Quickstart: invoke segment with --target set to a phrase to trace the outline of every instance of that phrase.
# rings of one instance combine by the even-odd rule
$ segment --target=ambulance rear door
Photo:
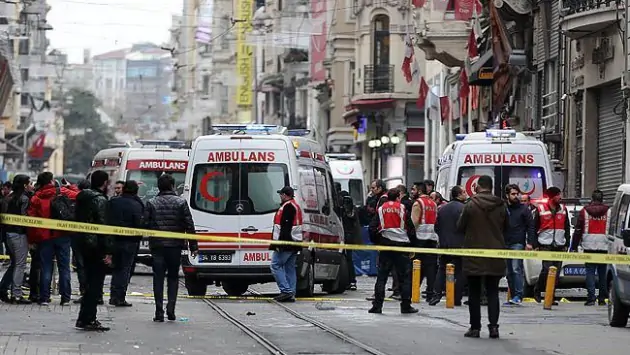
[[[223,236],[234,239],[234,243],[226,242],[200,242],[200,263],[209,266],[242,266],[246,267],[267,266],[270,262],[270,252],[267,244],[240,243],[240,238],[270,240],[274,216],[280,205],[280,199],[277,191],[289,183],[289,166],[288,147],[282,139],[234,135],[220,140],[210,140],[199,143],[194,154],[195,164],[193,168],[190,198],[191,207],[199,233]],[[204,155],[207,161],[201,161]]]

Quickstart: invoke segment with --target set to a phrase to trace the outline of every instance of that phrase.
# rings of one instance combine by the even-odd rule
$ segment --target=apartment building
[[[108,111],[110,115],[120,117],[125,112],[126,108],[125,94],[126,88],[126,76],[127,66],[126,55],[130,52],[130,48],[125,48],[96,55],[92,59],[92,69],[93,91],[96,97],[102,102],[104,109]]]

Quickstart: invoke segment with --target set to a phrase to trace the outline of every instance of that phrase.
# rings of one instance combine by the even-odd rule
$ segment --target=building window
[[[202,93],[205,95],[209,95],[210,93],[210,75],[203,75],[202,78]]]
[[[20,69],[20,74],[22,83],[23,82],[27,82],[29,78],[29,69]]]
[[[21,106],[26,106],[30,104],[29,95],[24,93],[20,95],[21,102]]]
[[[20,55],[28,55],[29,53],[30,47],[30,43],[29,39],[20,39],[19,42],[18,47],[18,51]]]
[[[386,15],[377,15],[374,19],[373,29],[374,33],[373,50],[373,65],[388,65],[390,61],[390,42],[389,21],[389,17]]]
[[[228,114],[229,104],[229,87],[225,85],[221,85],[221,114]]]

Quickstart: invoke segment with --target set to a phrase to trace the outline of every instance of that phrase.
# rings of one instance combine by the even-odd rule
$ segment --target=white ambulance
[[[146,200],[156,196],[158,192],[157,181],[162,174],[169,173],[174,177],[179,194],[183,193],[184,181],[189,159],[189,150],[184,148],[186,143],[179,141],[170,141],[138,140],[138,141],[122,144],[117,144],[113,147],[99,151],[95,156],[87,175],[88,180],[93,170],[105,170],[110,175],[110,185],[108,189],[108,194],[113,196],[115,181],[135,180],[139,185],[139,197]],[[151,261],[147,238],[141,242],[140,249],[138,253],[138,261],[150,265]]]
[[[457,140],[446,148],[443,155],[438,162],[438,174],[436,182],[436,190],[446,197],[450,196],[450,189],[456,185],[462,186],[470,197],[474,195],[478,179],[483,175],[487,175],[493,178],[495,195],[505,198],[504,187],[508,184],[514,184],[518,185],[522,193],[530,195],[533,203],[546,200],[544,193],[548,187],[552,186],[553,172],[548,154],[545,146],[542,142],[514,130],[500,129],[491,129],[484,132],[456,135]],[[524,260],[525,296],[531,296],[542,266],[540,261]],[[569,262],[560,271],[559,287],[566,287],[575,284],[576,279],[584,279],[579,275],[574,275],[584,269],[583,263]]]
[[[185,256],[183,262],[186,286],[190,295],[205,295],[208,284],[220,284],[228,295],[241,295],[247,291],[249,285],[274,281],[270,270],[271,254],[268,245],[238,242],[240,238],[271,240],[274,216],[280,205],[278,190],[285,186],[292,186],[296,192],[296,200],[304,214],[304,241],[335,243],[343,244],[343,227],[338,213],[339,207],[331,170],[325,160],[323,148],[315,141],[290,134],[284,127],[269,125],[213,125],[214,134],[197,138],[192,145],[190,163],[187,171],[184,196],[189,203],[198,233],[232,238],[234,242],[216,242],[200,241],[198,257]],[[313,295],[315,283],[322,283],[324,290],[330,293],[342,293],[348,284],[348,266],[342,250],[303,249],[298,258],[298,290],[301,294]]]
[[[364,173],[361,160],[357,160],[356,154],[328,153],[326,157],[331,169],[334,182],[341,184],[341,190],[349,193],[353,200],[354,204],[358,207],[363,206],[365,200],[364,193],[367,189],[367,186],[364,181]]]

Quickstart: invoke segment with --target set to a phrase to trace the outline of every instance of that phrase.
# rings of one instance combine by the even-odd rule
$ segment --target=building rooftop
[[[108,52],[97,55],[93,57],[93,60],[97,60],[118,59],[124,59],[129,52],[130,52],[130,48],[124,48],[126,49],[121,49]]]

